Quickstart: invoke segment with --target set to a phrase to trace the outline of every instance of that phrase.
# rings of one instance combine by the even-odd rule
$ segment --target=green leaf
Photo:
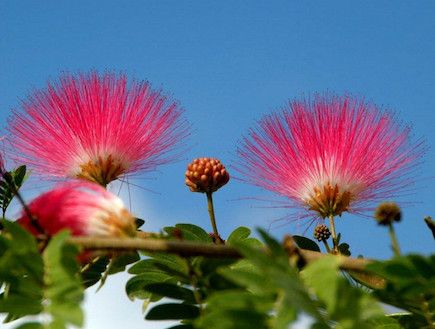
[[[259,240],[255,238],[248,238],[236,243],[241,244],[254,248],[260,248],[264,246],[262,242]]]
[[[377,305],[375,301],[370,295],[366,294],[360,289],[352,287],[339,271],[340,257],[326,257],[309,264],[301,273],[308,285],[312,287],[319,301],[326,306],[327,313],[330,319],[339,323],[339,328],[362,328],[372,328],[367,322],[380,317],[383,315],[382,309]]]
[[[0,299],[0,312],[8,313],[12,313],[16,314],[20,316],[22,315],[37,314],[41,312],[42,308],[40,300],[35,300],[15,295],[12,295],[5,299]]]
[[[291,301],[288,300],[293,297],[289,296],[291,295],[286,294],[279,297],[277,301],[275,306],[276,314],[273,323],[273,329],[285,329],[289,328],[288,324],[294,322],[297,318],[297,311],[292,305]]]
[[[252,291],[257,294],[268,294],[273,293],[275,289],[271,286],[270,282],[266,281],[263,275],[257,271],[253,271],[248,269],[233,269],[230,271],[224,268],[222,269],[218,269],[218,273],[219,273],[224,277],[240,286],[248,288]]]
[[[403,329],[403,328],[396,319],[393,318],[388,316],[383,316],[369,322],[368,324],[374,329]]]
[[[201,242],[210,243],[213,241],[212,240],[208,233],[201,228],[197,226],[190,224],[176,224],[176,226],[174,227],[166,227],[162,229],[169,234],[169,235],[173,237],[174,231],[178,229],[181,233],[181,238],[184,240],[188,241]]]
[[[169,258],[165,259],[158,257],[157,255],[158,259],[148,259],[142,260],[137,263],[130,268],[128,272],[132,274],[161,273],[167,275],[168,277],[172,277],[177,278],[181,282],[188,284],[190,284],[190,278],[188,274],[188,270],[185,262],[180,262],[175,258]]]
[[[152,308],[148,313],[145,318],[148,320],[168,320],[189,319],[194,319],[198,317],[200,313],[198,307],[192,305],[186,304],[182,304],[169,303],[158,305]]]
[[[262,238],[265,242],[270,251],[270,252],[274,258],[283,258],[287,262],[288,258],[288,254],[287,253],[281,244],[269,235],[263,230],[262,229],[258,229],[258,231]]]
[[[144,225],[145,224],[145,220],[136,217],[135,220],[136,228],[138,229]]]
[[[349,244],[345,243],[343,243],[339,245],[338,248],[341,254],[345,256],[351,256],[351,252],[349,250]]]
[[[83,325],[84,317],[80,305],[74,302],[69,303],[65,302],[60,303],[55,301],[50,307],[50,312],[54,319],[64,324],[66,323],[70,323],[80,327]]]
[[[226,242],[226,243],[230,245],[234,243],[235,242],[241,242],[249,237],[251,233],[251,231],[249,228],[245,227],[238,227],[231,233]]]
[[[139,274],[153,272],[165,273],[166,272],[156,266],[156,263],[158,263],[158,261],[153,259],[145,259],[140,261],[135,264],[130,268],[129,267],[128,273],[133,274]]]
[[[91,264],[86,264],[85,267],[87,268],[82,268],[81,272],[82,282],[83,286],[87,288],[93,285],[98,282],[101,278],[102,277],[102,273],[104,273],[110,260],[106,257],[99,257],[95,259],[94,259]]]
[[[43,254],[45,269],[44,282],[46,287],[44,293],[45,298],[51,301],[45,305],[45,310],[50,313],[53,318],[53,322],[51,327],[65,327],[65,324],[72,324],[78,326],[83,326],[83,313],[79,305],[83,299],[83,291],[80,278],[77,274],[79,268],[76,259],[78,252],[78,248],[74,245],[64,243],[69,235],[65,230],[52,237]]]
[[[263,313],[259,313],[249,309],[237,310],[233,310],[226,309],[222,310],[218,310],[202,317],[196,322],[196,326],[201,329],[265,329],[269,327],[267,327],[269,316]]]
[[[426,279],[432,279],[434,276],[435,266],[430,261],[430,260],[420,255],[412,255],[412,254],[407,256],[408,259],[412,264],[419,276],[421,276],[425,278]]]
[[[67,329],[65,325],[65,323],[60,320],[56,319],[55,319],[49,324],[48,329]]]
[[[145,291],[145,286],[154,283],[161,283],[166,282],[171,280],[171,277],[164,273],[150,272],[152,273],[146,273],[138,275],[132,278],[127,282],[126,287],[126,292],[128,296],[132,301],[134,298],[145,299],[149,298],[151,294],[146,289]]]
[[[24,165],[22,165],[20,166],[14,170],[14,181],[16,186],[19,187],[21,186],[25,179],[26,171],[26,166]]]
[[[209,234],[204,230],[200,227],[190,224],[176,224],[175,227],[181,229],[183,233],[185,232],[189,232],[195,235],[196,236],[196,240],[194,241],[201,242],[209,243],[213,242]]]
[[[246,285],[249,290],[257,294],[261,294],[269,298],[273,292],[291,296],[291,298],[286,298],[286,307],[298,310],[302,310],[320,320],[321,316],[317,309],[316,305],[305,288],[296,269],[289,264],[288,256],[281,245],[270,237],[265,232],[261,232],[267,243],[269,248],[275,252],[267,252],[244,245],[237,244],[238,250],[249,260],[255,265],[256,270],[252,271],[247,268],[235,268],[227,273],[219,271],[221,275],[226,276],[230,279],[235,279],[241,286]]]
[[[261,313],[266,313],[270,311],[273,307],[274,303],[270,300],[266,299],[261,296],[248,292],[244,290],[228,290],[226,291],[218,292],[212,295],[207,301],[207,308],[212,310],[217,309],[221,310],[226,309],[230,310],[239,309],[241,310],[246,309],[254,310]]]
[[[0,202],[3,212],[3,217],[6,211],[6,210],[16,193],[20,188],[29,175],[26,175],[26,166],[22,165],[17,168],[13,171],[7,172],[3,175],[3,180],[0,181]]]
[[[398,263],[388,263],[390,264],[386,264],[384,271],[390,276],[408,278],[412,278],[416,276],[414,275],[419,275],[409,267],[407,265]]]
[[[340,278],[337,274],[339,267],[339,259],[331,256],[330,259],[322,259],[308,265],[302,272],[302,276],[307,282],[309,286],[313,287],[319,299],[323,301],[327,301],[327,310],[332,313],[336,311],[337,302],[340,297],[337,294]]]
[[[41,323],[33,322],[31,323],[27,323],[23,324],[18,327],[14,328],[17,329],[43,329],[43,325]]]
[[[400,320],[400,324],[406,328],[410,327],[412,322],[425,321],[433,316],[435,312],[435,267],[434,256],[425,257],[418,255],[399,256],[389,261],[379,262],[372,262],[366,267],[370,272],[386,279],[386,283],[385,287],[374,292],[381,301],[411,312],[414,314]]]
[[[34,236],[26,229],[17,223],[8,221],[5,221],[4,224],[7,231],[12,235],[13,239],[9,240],[13,247],[15,252],[21,252],[26,253],[30,251],[38,252],[37,242]]]
[[[185,302],[195,304],[196,300],[193,292],[189,289],[178,286],[174,284],[166,283],[154,283],[146,285],[143,289],[151,293],[163,296],[174,299],[184,300]]]
[[[140,257],[137,251],[135,251],[128,253],[124,254],[120,254],[113,256],[113,261],[111,264],[108,274],[114,274],[116,273],[125,271],[126,266],[130,264],[134,263],[140,260]]]
[[[310,239],[303,236],[295,235],[291,236],[299,248],[307,250],[315,251],[320,252],[320,249],[317,243]]]
[[[346,272],[357,282],[371,289],[380,289],[384,287],[385,285],[385,279],[379,276],[375,275],[365,272],[359,271],[347,270]]]

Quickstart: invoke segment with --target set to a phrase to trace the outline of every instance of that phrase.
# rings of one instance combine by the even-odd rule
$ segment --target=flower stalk
[[[328,216],[330,224],[332,240],[333,242],[332,252],[335,253],[339,253],[337,242],[337,238],[335,228],[334,216],[333,215],[329,215],[331,216]]]
[[[400,256],[401,253],[400,250],[398,243],[398,242],[394,229],[393,224],[390,222],[388,226],[389,230],[389,234],[391,239],[392,244],[392,248],[396,256]]]
[[[203,157],[194,159],[193,162],[188,164],[185,174],[185,182],[186,184],[192,192],[206,193],[208,205],[208,210],[213,230],[214,240],[217,244],[224,244],[218,233],[215,216],[213,203],[212,194],[223,186],[229,181],[230,177],[225,167],[218,159],[214,158]]]
[[[331,253],[331,250],[327,242],[328,241],[323,241],[325,248],[327,252],[327,253]]]
[[[218,233],[218,231],[215,216],[213,202],[212,196],[212,192],[207,192],[206,195],[207,195],[208,209],[209,214],[212,226],[215,239],[216,243],[219,244],[223,244],[223,242]]]

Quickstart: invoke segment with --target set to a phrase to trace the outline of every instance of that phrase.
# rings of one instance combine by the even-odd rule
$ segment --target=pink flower
[[[17,161],[32,165],[37,173],[42,176],[84,178],[105,185],[123,175],[154,170],[159,165],[174,161],[179,154],[172,153],[187,136],[189,126],[182,117],[182,111],[177,102],[172,101],[160,92],[152,90],[148,82],[138,82],[133,80],[128,84],[126,75],[106,72],[100,76],[96,70],[86,74],[81,72],[76,76],[65,73],[56,81],[48,81],[47,89],[35,90],[21,102],[22,111],[14,110],[8,130],[11,135],[11,143],[13,150],[18,150]]]
[[[31,233],[36,235],[44,233],[53,235],[62,230],[69,229],[73,236],[107,236],[111,237],[134,236],[136,229],[135,220],[126,209],[121,199],[114,195],[108,192],[102,187],[96,184],[84,181],[65,182],[49,192],[47,192],[39,196],[28,205],[29,210],[37,224],[33,224],[26,211],[23,211],[21,216],[17,222],[28,229]]]
[[[314,211],[322,218],[340,215],[346,211],[361,212],[366,206],[384,199],[389,199],[406,191],[413,182],[412,176],[419,165],[418,161],[425,150],[422,141],[412,141],[409,126],[402,125],[392,112],[382,110],[373,104],[349,95],[340,96],[324,94],[311,98],[291,101],[288,107],[279,112],[264,116],[241,142],[237,151],[238,161],[236,169],[246,177],[248,182],[280,194],[290,199],[293,207],[301,207]]]

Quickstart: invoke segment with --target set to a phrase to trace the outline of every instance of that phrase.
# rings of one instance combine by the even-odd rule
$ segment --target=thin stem
[[[107,279],[110,271],[117,258],[117,256],[115,255],[110,259],[109,263],[100,280],[100,284],[96,291],[97,292],[102,288],[105,283],[105,282]]]
[[[80,273],[84,273],[86,271],[95,263],[101,259],[101,257],[99,256],[95,258],[90,262],[89,262],[80,269]]]
[[[36,219],[32,214],[29,208],[15,186],[14,182],[11,181],[11,177],[7,175],[8,173],[4,174],[3,175],[4,180],[8,185],[13,193],[17,198],[22,206],[26,214],[30,220],[32,225],[38,230],[40,234],[46,235],[46,233],[44,229],[40,226]]]
[[[326,249],[327,253],[331,253],[329,252],[331,251],[328,244],[326,240],[323,240],[324,245]]]
[[[218,244],[222,244],[223,242],[220,237],[218,233],[215,217],[213,202],[212,196],[212,192],[206,192],[208,204],[208,209],[212,226],[213,227],[213,231],[216,243]]]
[[[425,299],[423,295],[423,294],[420,295],[421,301],[421,307],[423,311],[424,315],[424,317],[429,326],[427,327],[432,329],[435,328],[435,327],[434,323],[432,319],[433,315],[431,311],[430,310],[428,303]]]
[[[338,253],[338,249],[336,236],[335,227],[334,219],[333,215],[329,215],[331,216],[328,216],[330,222],[331,232],[332,239],[333,243],[333,247],[332,248],[333,252]]]
[[[392,223],[389,223],[389,233],[391,240],[392,244],[392,248],[396,256],[400,256],[400,251],[398,243]]]
[[[198,277],[196,272],[190,261],[190,259],[186,259],[189,271],[190,283],[193,288],[193,292],[195,299],[196,302],[199,306],[202,311],[202,305],[203,305],[201,296],[199,290],[198,281]]]

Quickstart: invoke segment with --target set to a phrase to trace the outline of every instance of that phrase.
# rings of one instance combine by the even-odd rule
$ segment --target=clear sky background
[[[434,215],[435,178],[435,1],[422,1],[350,1],[130,1],[57,1],[0,0],[0,123],[3,127],[10,112],[32,87],[44,87],[47,77],[57,77],[61,70],[86,71],[91,69],[124,71],[138,79],[147,79],[156,87],[160,87],[180,101],[193,128],[190,149],[178,163],[160,167],[158,172],[146,175],[134,182],[147,190],[130,186],[133,213],[147,221],[145,230],[158,231],[165,226],[181,222],[195,223],[211,231],[204,195],[190,192],[184,184],[184,173],[187,163],[196,157],[209,156],[218,158],[231,170],[236,143],[252,124],[264,114],[283,106],[287,101],[304,94],[328,90],[340,93],[347,92],[364,96],[375,103],[396,110],[403,122],[412,123],[415,138],[424,137],[430,147],[421,170],[419,189],[407,199],[414,205],[403,209],[404,221],[396,228],[403,252],[433,253],[433,240],[423,221],[425,215]],[[237,200],[248,197],[268,197],[269,193],[233,179],[215,195],[215,208],[221,235],[225,237],[238,226],[269,227],[269,222],[287,215],[288,209],[263,208],[269,204],[251,200]],[[97,295],[92,291],[86,295],[86,329],[109,328],[165,328],[162,324],[144,324],[140,302],[130,303],[123,290],[128,276],[124,274],[109,278],[107,285]],[[372,219],[345,215],[335,223],[354,255],[362,254],[368,257],[386,258],[392,255],[386,230],[377,226]],[[280,223],[280,227],[270,231],[280,239],[285,233],[302,233],[295,224]],[[24,195],[29,199],[39,191],[34,187]],[[121,195],[128,202],[126,192]]]

